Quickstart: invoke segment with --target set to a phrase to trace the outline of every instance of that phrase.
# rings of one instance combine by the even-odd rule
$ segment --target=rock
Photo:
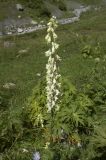
[[[21,15],[18,15],[19,20],[21,17]]]
[[[19,11],[24,11],[24,9],[22,5],[20,4],[16,4],[16,9]]]
[[[6,33],[9,35],[10,35],[13,33],[11,32]]]
[[[42,28],[42,25],[40,24],[39,23],[38,28]]]
[[[42,24],[45,22],[43,20],[39,22]]]
[[[11,83],[7,83],[3,85],[3,88],[8,89],[15,89],[16,88],[16,84],[9,82]]]
[[[72,12],[78,17],[80,17],[81,14],[89,10],[90,10],[90,6],[84,8],[83,5],[81,8],[77,9],[76,9]]]
[[[37,21],[31,20],[31,24],[33,25],[37,25],[39,23]]]
[[[22,33],[23,31],[23,29],[22,28],[18,28],[17,31],[18,33]]]
[[[84,5],[81,5],[80,8],[84,8]]]

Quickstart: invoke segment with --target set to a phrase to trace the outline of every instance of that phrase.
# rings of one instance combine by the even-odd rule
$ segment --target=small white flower
[[[56,96],[58,96],[60,92],[57,90],[56,91]]]
[[[47,30],[47,32],[54,32],[54,29],[51,27],[50,26]]]
[[[38,122],[40,122],[41,126],[44,127],[43,122],[43,118],[41,114],[38,114],[37,119]]]
[[[54,107],[56,105],[55,101],[52,101],[52,106]]]
[[[61,60],[60,56],[56,55],[57,60],[61,61]]]
[[[49,34],[45,37],[45,39],[47,42],[48,43],[52,42],[51,41],[51,38]]]
[[[50,50],[49,48],[49,50],[45,52],[45,54],[47,57],[51,55],[52,52]]]
[[[46,142],[45,147],[43,148],[47,149],[48,149],[48,148],[50,144],[50,142]]]
[[[24,148],[22,149],[23,153],[28,153],[28,150]]]
[[[53,79],[53,84],[56,84],[57,80],[56,82],[56,79]]]
[[[56,97],[55,95],[55,101],[59,100],[58,99],[57,95]]]
[[[55,86],[53,83],[51,86],[52,91],[53,89],[54,91]]]
[[[46,24],[49,26],[52,26],[52,22],[50,22]]]
[[[79,142],[78,141],[77,145],[79,148],[82,147],[81,143]]]
[[[56,49],[58,49],[59,48],[59,44],[58,44],[54,42],[52,42],[52,46]]]
[[[35,74],[39,77],[42,75],[39,73]]]
[[[52,54],[55,53],[56,50],[54,46],[52,46]]]
[[[53,19],[56,19],[56,16],[52,16]]]
[[[56,39],[57,39],[57,36],[54,32],[53,34],[53,38]]]

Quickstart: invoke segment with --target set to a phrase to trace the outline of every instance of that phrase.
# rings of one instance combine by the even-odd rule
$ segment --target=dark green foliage
[[[106,82],[100,82],[100,78],[95,80],[96,72],[89,81],[81,90],[77,89],[70,81],[66,80],[62,81],[62,91],[61,89],[62,95],[60,105],[60,109],[57,113],[56,111],[51,118],[51,114],[47,114],[46,103],[45,80],[40,81],[38,85],[34,88],[32,94],[28,99],[27,105],[23,109],[23,113],[22,117],[18,118],[14,117],[17,115],[17,111],[13,110],[12,106],[7,103],[7,105],[9,108],[9,112],[6,111],[2,112],[1,110],[0,123],[0,131],[1,129],[0,138],[0,144],[1,144],[0,148],[1,156],[3,160],[8,160],[12,159],[15,160],[19,160],[29,159],[32,155],[36,148],[39,151],[43,160],[56,160],[76,159],[80,158],[82,160],[86,160],[86,156],[89,160],[93,160],[93,158],[101,157],[105,155],[106,139],[106,116],[105,118],[106,110]],[[42,127],[41,119],[38,119],[38,115],[41,115],[43,122],[44,127]],[[47,149],[44,148],[49,141],[50,143]],[[28,149],[28,152],[24,153],[24,149]]]
[[[44,1],[42,0],[20,0],[25,6],[26,7],[33,10],[34,11],[35,9],[35,13],[36,12],[38,16],[44,16],[49,17],[51,14],[44,3]]]
[[[34,89],[25,106],[25,103],[23,110],[19,111],[19,108],[14,106],[12,103],[12,98],[16,90],[1,90],[1,97],[0,102],[1,106],[0,111],[0,148],[1,156],[3,160],[9,160],[11,159],[16,160],[21,159],[19,160],[29,159],[35,151],[37,149],[40,153],[43,160],[61,160],[72,159],[74,160],[79,158],[82,160],[86,160],[87,157],[88,160],[92,160],[95,158],[98,160],[106,154],[105,150],[106,146],[106,116],[106,85],[105,81],[101,80],[101,76],[98,72],[98,65],[94,66],[97,67],[92,69],[90,77],[86,74],[86,81],[81,88],[77,89],[69,80],[62,80],[62,93],[60,106],[60,110],[51,118],[51,114],[47,114],[46,103],[46,93],[45,89],[46,83],[44,79],[40,81]],[[48,149],[44,149],[47,142],[53,142],[49,145]],[[39,114],[45,127],[42,127],[41,119],[37,118]],[[28,151],[27,153],[23,153],[23,149],[27,149]]]
[[[67,10],[66,4],[64,0],[53,0],[49,1],[57,5],[60,10],[65,11]]]
[[[60,10],[65,11],[67,10],[66,5],[64,1],[65,0],[60,0],[56,2],[58,3],[57,4]]]
[[[102,53],[101,50],[102,50],[100,44],[101,43],[97,43],[94,47],[92,44],[87,45],[86,44],[82,50],[83,57],[85,58],[89,57],[90,58],[102,57],[104,55],[100,54]]]
[[[15,91],[7,90],[9,91],[0,90],[0,160],[27,160],[32,159],[32,156],[36,149],[40,152],[43,160],[66,160],[71,159],[75,160],[79,159],[84,160],[88,159],[91,160],[106,160],[106,86],[105,82],[106,76],[106,68],[105,70],[106,62],[106,58],[104,54],[106,49],[105,44],[106,35],[105,34],[105,11],[91,12],[84,14],[79,22],[69,25],[60,26],[58,30],[59,37],[59,41],[61,45],[59,53],[61,54],[62,58],[61,67],[62,75],[68,76],[69,80],[64,82],[62,89],[63,94],[62,96],[61,109],[56,116],[56,118],[53,129],[53,144],[48,149],[44,149],[46,141],[50,141],[51,134],[50,130],[43,130],[40,122],[39,124],[36,118],[38,112],[43,114],[44,123],[47,128],[50,128],[51,124],[51,117],[46,115],[45,104],[46,97],[45,94],[45,82],[42,82],[35,87],[32,93],[30,93],[33,88],[41,77],[35,76],[38,72],[45,76],[44,69],[46,61],[44,57],[45,47],[44,36],[45,32],[43,31],[26,35],[23,35],[19,37],[10,37],[4,38],[4,41],[12,41],[17,45],[12,48],[4,48],[1,39],[0,44],[1,44],[0,61],[0,87],[6,82],[12,81],[16,82],[16,86],[20,89]],[[95,64],[94,59],[83,59],[81,54],[81,49],[88,44],[94,49],[100,40],[100,53],[97,55],[92,54],[94,58],[99,56],[101,59],[99,64]],[[18,59],[16,57],[19,50],[27,48],[29,46],[30,49],[27,55],[26,54]],[[79,37],[74,37],[76,32],[84,37],[84,38],[90,36],[90,40],[86,40],[84,44],[81,42]],[[25,105],[27,97],[30,95],[27,105]],[[63,127],[65,132],[61,134],[61,127]],[[27,148],[28,153],[22,151]],[[93,67],[97,65],[97,69]],[[70,82],[74,82],[75,86]],[[77,147],[81,143],[82,146]],[[102,47],[103,53],[101,50]],[[74,35],[72,33],[73,30]],[[35,113],[33,113],[35,109]]]
[[[52,118],[50,114],[47,114],[47,111],[45,106],[46,102],[45,90],[43,86],[45,86],[45,85],[44,81],[42,84],[42,81],[38,87],[39,88],[35,88],[33,93],[29,100],[28,111],[28,116],[33,126],[39,127],[41,128],[41,133],[40,138],[41,139],[37,138],[39,142],[40,146],[40,151],[44,154],[45,154],[43,150],[42,149],[46,143],[47,142],[51,142],[51,135],[52,137],[52,143],[46,151],[46,157],[48,160],[47,155],[50,159],[50,160],[57,156],[57,160],[58,159],[64,160],[72,158],[74,159],[78,157],[82,157],[83,160],[86,157],[90,160],[96,157],[101,155],[105,152],[104,151],[99,155],[98,149],[106,147],[105,140],[105,126],[103,129],[100,127],[104,124],[106,124],[105,117],[102,115],[106,115],[103,113],[105,109],[106,111],[105,104],[106,104],[104,96],[106,96],[106,86],[103,84],[99,85],[98,82],[96,88],[95,85],[90,83],[84,88],[84,90],[79,92],[70,82],[66,81],[64,81],[62,86],[62,92],[63,94],[61,100],[60,106],[60,110],[57,113],[56,112]],[[37,116],[41,113],[43,121],[44,127],[44,128],[40,127],[41,123],[39,119],[39,123],[38,120]],[[92,146],[92,152],[88,152],[91,148]],[[99,130],[102,129],[102,134]],[[53,157],[50,158],[50,153]],[[92,96],[91,94],[92,91]],[[98,100],[95,99],[97,98]],[[51,127],[52,124],[52,128]],[[52,133],[51,132],[52,129]]]

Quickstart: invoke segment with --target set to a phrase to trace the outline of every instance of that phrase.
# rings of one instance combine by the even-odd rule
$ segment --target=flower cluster
[[[33,160],[40,160],[41,156],[40,158],[40,153],[39,152],[35,152],[33,155]]]
[[[57,42],[56,44],[57,36],[55,32],[56,27],[57,29],[57,22],[55,17],[52,17],[47,25],[47,34],[45,38],[45,39],[47,43],[50,47],[48,51],[45,52],[45,54],[48,58],[48,62],[46,66],[47,73],[46,74],[46,78],[47,84],[46,88],[47,94],[47,106],[48,112],[52,112],[50,111],[55,107],[56,111],[57,110],[59,109],[58,102],[59,97],[60,93],[60,89],[61,85],[59,81],[60,75],[59,73],[58,75],[58,70],[57,61],[60,61],[61,60],[59,56],[57,54],[57,52],[56,52],[59,47],[59,45]]]
[[[38,114],[36,121],[39,122],[40,122],[40,123],[43,129],[44,126],[43,123],[43,119],[42,114]]]

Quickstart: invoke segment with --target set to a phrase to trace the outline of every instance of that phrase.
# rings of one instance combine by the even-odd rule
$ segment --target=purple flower
[[[35,152],[33,155],[33,160],[40,160],[40,153],[39,152]]]

